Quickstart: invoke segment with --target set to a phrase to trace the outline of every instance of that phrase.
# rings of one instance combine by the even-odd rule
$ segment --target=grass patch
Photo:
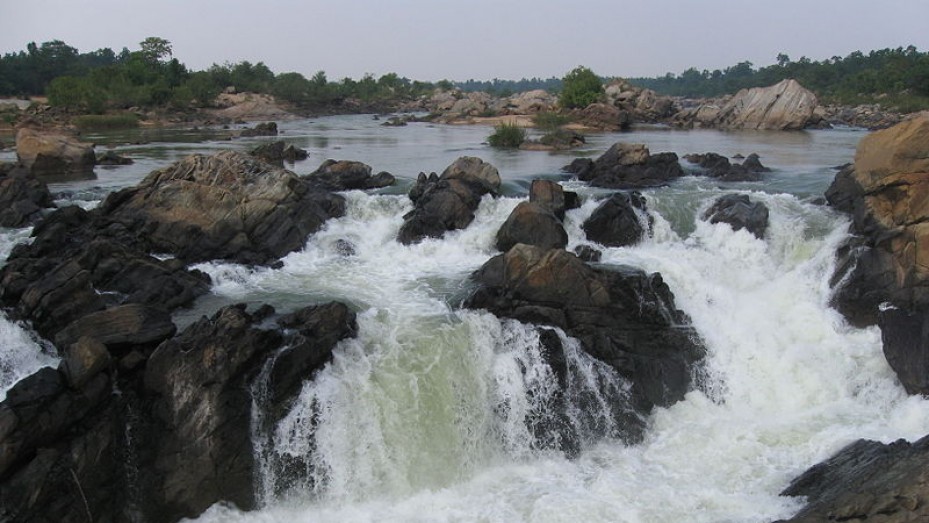
[[[534,115],[533,120],[535,126],[540,129],[549,132],[553,132],[557,130],[561,127],[571,122],[571,118],[567,115],[548,111],[543,111]]]
[[[119,113],[121,114],[101,115],[84,115],[75,117],[73,120],[74,125],[82,130],[95,129],[121,129],[134,128],[138,126],[139,119],[135,114],[127,113]]]
[[[488,137],[488,142],[492,147],[513,148],[518,148],[526,139],[526,130],[514,123],[504,123],[495,126],[495,132]]]

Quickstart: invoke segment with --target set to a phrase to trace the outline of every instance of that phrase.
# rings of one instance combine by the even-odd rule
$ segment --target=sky
[[[309,77],[322,69],[330,80],[393,73],[415,80],[476,80],[560,77],[581,64],[604,76],[637,77],[679,73],[690,67],[712,70],[750,61],[757,67],[773,64],[778,53],[820,60],[849,53],[912,45],[929,52],[929,0],[454,0],[79,0],[0,0],[0,54],[24,50],[27,43],[61,40],[83,52],[104,48],[137,50],[139,42],[152,35],[170,40],[175,57],[195,71],[216,63],[263,62],[275,73],[299,72]]]

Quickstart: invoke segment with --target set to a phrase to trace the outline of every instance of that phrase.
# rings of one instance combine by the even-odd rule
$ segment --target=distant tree
[[[563,108],[582,108],[601,100],[603,96],[603,87],[600,78],[591,70],[583,66],[579,66],[568,73],[563,79],[563,86],[559,101]]]
[[[158,37],[148,37],[140,43],[141,52],[144,58],[152,62],[162,62],[167,58],[172,56],[172,48],[171,44],[168,40]]]

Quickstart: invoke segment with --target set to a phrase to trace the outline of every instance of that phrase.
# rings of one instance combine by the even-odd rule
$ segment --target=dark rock
[[[65,349],[65,353],[59,369],[70,387],[78,390],[91,379],[111,365],[111,358],[105,345],[96,339],[88,337],[82,337]]]
[[[428,237],[440,238],[448,231],[466,228],[471,222],[484,194],[497,195],[501,182],[497,168],[474,157],[461,157],[450,165],[440,176],[420,174],[416,184],[410,191],[410,197],[416,207],[404,217],[404,222],[398,234],[398,241],[404,244],[417,243]]]
[[[244,137],[267,136],[278,136],[278,128],[276,122],[266,122],[257,124],[254,128],[249,128],[241,130],[240,136]]]
[[[308,156],[308,152],[291,144],[287,145],[284,141],[280,140],[260,145],[251,150],[250,154],[261,160],[279,167],[283,167],[285,161],[293,163],[299,160],[305,160]]]
[[[743,181],[758,181],[762,179],[760,174],[771,170],[762,165],[757,154],[752,154],[740,164],[731,164],[727,157],[711,152],[704,154],[689,154],[684,157],[688,162],[698,165],[706,175],[724,181],[732,182]]]
[[[912,311],[885,305],[879,314],[878,321],[881,330],[884,354],[888,362],[909,394],[929,396],[929,311],[924,309]]]
[[[588,245],[579,245],[574,249],[574,253],[578,256],[578,258],[585,262],[591,262],[595,263],[600,261],[602,256],[602,252]]]
[[[266,264],[304,246],[308,236],[320,229],[327,219],[344,215],[345,203],[342,197],[313,187],[289,171],[278,169],[236,151],[225,151],[212,156],[192,155],[166,168],[151,173],[137,186],[111,194],[101,205],[102,215],[137,235],[142,234],[149,251],[170,253],[187,262],[223,259],[249,264]]]
[[[634,191],[629,193],[623,192],[617,193],[601,203],[588,219],[581,225],[588,239],[606,246],[617,247],[633,245],[649,234],[652,226],[652,218],[648,216],[645,198],[639,193]]]
[[[104,166],[117,166],[130,165],[134,163],[133,159],[123,156],[122,156],[111,150],[104,151],[106,152],[101,153],[96,156],[96,164]]]
[[[496,249],[505,252],[518,243],[533,245],[546,249],[557,248],[564,248],[568,241],[568,236],[561,222],[551,211],[539,204],[531,202],[523,201],[513,210],[496,235]]]
[[[316,171],[303,178],[312,184],[332,191],[361,190],[375,189],[389,186],[394,184],[396,180],[390,173],[382,172],[372,176],[372,168],[364,163],[353,161],[338,161],[330,159],[322,163]]]
[[[111,350],[127,347],[133,347],[150,345],[154,346],[175,334],[176,328],[169,314],[158,308],[133,303],[111,307],[107,309],[86,315],[76,320],[60,331],[55,338],[56,346],[65,347],[77,342],[84,337],[90,337],[102,343]]]
[[[252,400],[247,385],[260,369],[263,362],[281,345],[282,337],[278,331],[253,329],[253,319],[241,307],[231,306],[220,310],[211,318],[198,320],[176,337],[163,343],[150,357],[145,372],[145,391],[154,398],[154,419],[144,442],[152,451],[152,468],[146,472],[148,504],[158,508],[158,521],[174,521],[183,517],[196,517],[216,502],[224,500],[246,510],[255,507],[254,464],[250,430]]]
[[[558,327],[579,340],[584,350],[612,367],[631,383],[630,404],[638,413],[648,413],[653,406],[667,406],[681,399],[690,387],[694,366],[703,357],[704,351],[686,315],[675,307],[673,296],[659,274],[649,274],[627,267],[594,268],[567,251],[556,249],[548,250],[520,244],[488,261],[473,276],[479,287],[465,302],[465,307],[486,309],[494,314],[524,322]],[[619,420],[626,438],[633,440],[640,436],[645,424],[641,418],[633,416]]]
[[[578,179],[588,182],[592,185],[598,187],[622,189],[656,187],[666,185],[671,181],[685,174],[678,161],[677,155],[673,153],[662,153],[651,155],[647,147],[640,144],[617,143],[591,164],[589,169],[585,169],[586,162],[573,162],[567,167],[577,171]]]
[[[331,302],[326,304],[304,308],[278,319],[278,324],[295,332],[290,338],[286,348],[275,357],[271,369],[268,388],[269,401],[272,410],[266,420],[273,428],[289,407],[289,400],[296,395],[304,382],[331,360],[333,350],[339,341],[356,336],[357,332],[356,314],[341,302]]]
[[[807,505],[795,516],[785,521],[796,523],[809,523],[827,521],[879,521],[889,523],[915,522],[929,519],[929,486],[929,436],[911,444],[902,439],[887,445],[874,441],[860,440],[849,445],[827,460],[814,466],[792,481],[782,495],[807,497]]]
[[[711,223],[727,223],[736,231],[744,228],[758,238],[763,238],[769,224],[769,210],[762,202],[753,202],[748,195],[740,194],[729,194],[718,198],[710,208],[704,213],[703,218]]]
[[[24,227],[35,223],[41,216],[41,210],[55,207],[51,195],[45,183],[38,180],[24,167],[8,163],[0,165],[0,227]]]
[[[569,173],[577,175],[579,179],[585,179],[590,171],[594,168],[594,161],[589,158],[578,158],[562,168],[563,171]]]

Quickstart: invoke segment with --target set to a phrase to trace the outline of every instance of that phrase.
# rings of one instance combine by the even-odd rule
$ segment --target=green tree
[[[172,48],[171,44],[168,40],[158,37],[148,37],[140,43],[141,52],[144,58],[150,62],[157,63],[164,61],[168,57],[172,57]]]
[[[563,79],[563,86],[559,101],[563,108],[582,108],[601,100],[603,96],[603,88],[601,80],[593,71],[588,68],[583,66],[579,66],[568,73]]]

